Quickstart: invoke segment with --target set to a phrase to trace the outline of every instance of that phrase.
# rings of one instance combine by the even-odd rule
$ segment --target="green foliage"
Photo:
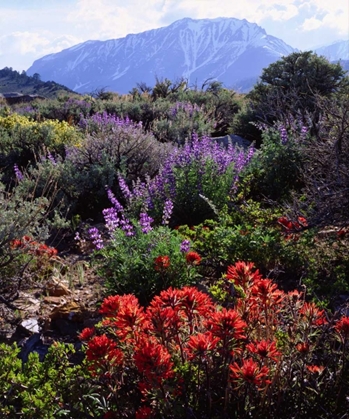
[[[19,92],[26,94],[37,94],[49,98],[54,98],[62,94],[73,94],[73,91],[63,85],[50,81],[44,82],[40,81],[40,77],[27,76],[25,72],[20,73],[10,67],[6,67],[0,70],[0,93]]]
[[[259,200],[264,198],[279,201],[289,198],[292,190],[299,190],[303,184],[301,173],[301,169],[303,160],[302,149],[302,145],[292,137],[283,143],[279,130],[275,128],[270,128],[262,132],[262,144],[259,150],[257,150],[250,163],[246,168],[242,177],[244,180],[244,188],[249,190],[250,197]]]
[[[288,119],[289,115],[298,116],[305,118],[307,113],[311,115],[312,124],[314,129],[319,119],[320,111],[316,104],[316,96],[328,97],[337,92],[345,83],[344,76],[345,72],[339,64],[331,64],[324,57],[318,56],[310,51],[304,52],[295,52],[270,65],[264,69],[259,81],[248,95],[252,103],[252,107],[263,121],[271,123],[276,120],[283,121],[285,124]]]
[[[49,349],[43,361],[40,361],[38,353],[30,353],[27,362],[23,363],[18,357],[20,350],[16,344],[11,345],[0,344],[0,354],[2,365],[0,376],[0,418],[73,418],[80,418],[91,414],[86,403],[86,411],[84,405],[85,396],[83,390],[88,393],[85,384],[89,376],[80,365],[72,365],[70,358],[75,352],[73,346],[55,343]]]
[[[48,235],[48,230],[49,224],[47,220],[47,213],[50,203],[46,198],[42,197],[30,200],[29,197],[23,196],[19,189],[14,189],[12,193],[6,192],[4,186],[0,183],[0,268],[14,264],[18,253],[12,250],[10,245],[13,240],[19,239],[25,235],[32,236],[40,240],[46,239]]]
[[[36,158],[42,154],[46,155],[48,152],[55,153],[64,154],[64,147],[66,146],[80,143],[81,137],[76,129],[65,122],[61,122],[53,120],[49,120],[41,122],[34,121],[27,117],[16,114],[12,114],[5,117],[0,117],[0,157],[1,169],[5,170],[7,183],[13,172],[13,165],[16,164],[20,167],[26,167],[30,161],[33,164]]]
[[[123,294],[134,293],[143,304],[149,303],[152,298],[163,289],[171,286],[176,287],[194,283],[198,277],[197,266],[187,262],[185,253],[181,252],[180,247],[183,238],[176,230],[172,230],[166,226],[155,227],[147,233],[143,233],[139,225],[135,223],[135,231],[133,236],[129,236],[121,229],[116,229],[111,240],[103,249],[95,252],[94,259],[99,275],[106,279],[106,286],[109,294],[119,293]],[[155,262],[158,257],[165,257],[163,268],[161,261]]]
[[[191,139],[192,135],[196,133],[200,136],[211,133],[214,128],[214,121],[211,117],[210,113],[203,107],[199,108],[196,104],[192,104],[189,102],[178,102],[174,104],[170,104],[164,115],[154,120],[152,126],[152,130],[155,136],[159,141],[166,142],[171,142],[175,144],[182,145],[187,141]]]
[[[193,240],[193,245],[198,252],[205,257],[207,270],[206,274],[220,273],[226,269],[228,262],[233,261],[238,261],[244,258],[247,261],[258,261],[258,265],[264,273],[268,273],[281,266],[282,255],[282,251],[280,230],[274,221],[273,226],[266,222],[262,224],[256,223],[247,219],[241,219],[240,223],[231,223],[230,218],[225,220],[220,217],[217,221],[206,220],[204,224],[196,227],[194,231],[186,232],[189,237]],[[180,232],[183,232],[183,227],[180,227]]]
[[[85,139],[80,146],[67,148],[67,155],[63,165],[63,189],[71,189],[70,195],[76,199],[75,211],[85,217],[95,217],[107,204],[105,192],[106,185],[118,192],[118,182],[117,177],[118,173],[122,173],[128,183],[139,178],[143,180],[148,176],[152,176],[158,171],[161,164],[167,155],[171,146],[159,143],[152,134],[144,132],[141,126],[122,120],[119,124],[117,118],[103,114],[106,122],[101,125],[89,119],[86,128],[87,133]]]

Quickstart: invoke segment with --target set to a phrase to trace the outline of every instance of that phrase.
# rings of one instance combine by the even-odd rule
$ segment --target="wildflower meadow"
[[[27,337],[16,340],[0,323],[0,418],[346,418],[349,414],[349,259],[348,246],[349,114],[348,77],[340,73],[342,80],[331,91],[309,90],[305,106],[294,106],[297,84],[290,93],[261,82],[247,95],[239,94],[214,81],[201,89],[182,84],[176,89],[164,91],[158,79],[153,90],[142,91],[139,87],[124,96],[116,93],[66,96],[10,106],[0,102],[0,319]],[[43,341],[44,353],[25,344],[34,336]],[[23,320],[38,320],[36,332],[25,330]],[[23,299],[36,307],[30,314],[19,304]],[[52,284],[61,286],[59,295],[51,296]],[[238,143],[232,134],[242,136],[245,143]],[[48,303],[54,307],[51,313],[43,311]]]

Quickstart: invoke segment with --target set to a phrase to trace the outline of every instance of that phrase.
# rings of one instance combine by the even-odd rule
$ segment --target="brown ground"
[[[57,341],[74,344],[76,348],[80,348],[79,334],[83,328],[93,325],[100,320],[97,308],[103,299],[104,287],[102,279],[98,277],[90,266],[89,251],[79,249],[66,255],[54,257],[50,262],[50,269],[43,274],[28,270],[21,280],[20,289],[16,285],[9,288],[2,288],[3,292],[0,296],[0,342],[11,343],[15,342],[23,348],[30,338],[32,342],[31,349],[40,352],[37,347],[44,347],[43,353],[53,341]]]

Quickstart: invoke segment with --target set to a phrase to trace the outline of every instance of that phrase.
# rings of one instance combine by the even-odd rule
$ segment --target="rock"
[[[231,145],[236,146],[246,149],[247,149],[251,146],[251,142],[237,135],[232,134],[224,136],[211,138],[214,140],[224,147],[228,147],[229,144],[233,144]]]
[[[60,281],[52,277],[47,283],[45,287],[45,291],[49,296],[53,296],[57,297],[62,296],[67,296],[72,294],[72,293],[66,285],[65,285]]]
[[[35,318],[24,319],[20,324],[20,327],[30,333],[39,333],[40,329],[40,327],[37,319]]]
[[[53,309],[50,315],[50,320],[65,319],[71,321],[77,322],[81,322],[84,317],[85,307],[81,304],[73,301],[69,301]]]
[[[20,291],[18,299],[16,301],[16,305],[20,311],[24,311],[28,314],[34,314],[38,313],[40,308],[40,304],[41,304],[39,299],[35,298],[28,293],[25,293]]]
[[[66,299],[64,297],[54,296],[45,296],[43,300],[44,303],[49,304],[57,305],[61,305],[65,303],[66,303]]]

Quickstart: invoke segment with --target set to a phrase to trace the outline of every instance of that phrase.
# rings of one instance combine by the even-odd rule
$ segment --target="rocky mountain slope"
[[[186,78],[191,86],[199,86],[209,78],[217,79],[227,87],[247,92],[256,81],[262,70],[271,63],[296,50],[285,43],[281,39],[268,35],[265,30],[256,24],[233,18],[221,18],[196,20],[185,18],[165,27],[136,34],[130,34],[123,38],[104,41],[88,41],[57,53],[48,55],[35,61],[27,71],[27,75],[40,74],[42,80],[54,80],[80,93],[89,92],[99,89],[105,89],[122,93],[127,93],[141,81],[153,87],[156,77],[173,79]]]

